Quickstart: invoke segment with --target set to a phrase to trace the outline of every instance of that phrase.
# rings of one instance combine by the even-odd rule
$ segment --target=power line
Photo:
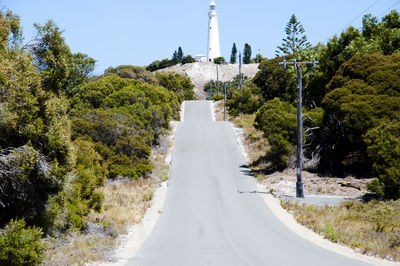
[[[399,1],[394,4],[389,8],[377,16],[380,17],[384,14],[390,10],[395,6],[400,3],[400,1]]]
[[[344,30],[349,26],[357,19],[363,15],[369,10],[373,7],[382,0],[376,0],[375,2],[359,14],[355,17],[348,23],[347,24],[345,27],[343,27],[336,32],[335,31],[335,35],[336,35]],[[331,37],[330,37],[325,40],[326,43],[330,38],[331,40]],[[395,5],[399,3],[400,3],[400,1],[395,4]]]
[[[379,2],[382,0],[378,0],[376,1],[370,6],[359,14],[348,23],[344,28],[345,29],[349,26],[357,19],[363,15],[369,10],[373,7]]]

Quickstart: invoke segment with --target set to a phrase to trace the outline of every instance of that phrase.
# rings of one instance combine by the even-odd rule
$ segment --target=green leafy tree
[[[146,70],[153,72],[159,69],[160,69],[160,61],[158,60],[156,60],[154,61],[146,67]]]
[[[245,43],[243,53],[243,63],[245,64],[249,64],[251,59],[252,49],[251,51],[251,46],[249,44]]]
[[[230,63],[235,64],[237,60],[237,50],[236,45],[237,44],[233,43],[231,54],[230,61]]]
[[[321,167],[327,169],[354,171],[361,169],[367,172],[371,172],[371,159],[367,152],[368,146],[363,137],[367,132],[388,120],[395,122],[400,121],[400,89],[399,85],[400,79],[398,72],[400,59],[399,55],[384,56],[374,54],[372,55],[356,55],[342,65],[328,85],[330,92],[326,94],[322,103],[325,110],[324,129],[321,138],[324,147],[323,152]]]
[[[181,63],[182,65],[190,63],[193,63],[197,61],[190,55],[188,55],[184,57]]]
[[[66,43],[62,35],[62,31],[50,20],[43,26],[36,24],[34,25],[37,31],[37,35],[32,50],[43,79],[43,84],[47,89],[59,94],[62,93],[67,93],[67,95],[72,95],[76,86],[87,80],[88,76],[94,69],[96,61],[84,54],[80,53],[75,54],[71,53],[70,49]]]
[[[261,63],[265,58],[261,55],[263,54],[256,54],[256,57],[252,60],[256,63]]]
[[[14,50],[18,49],[23,39],[22,33],[22,29],[20,25],[20,17],[12,13],[13,12],[8,10],[0,13],[0,48],[3,53],[7,50]]]
[[[285,70],[279,64],[283,59],[290,60],[290,57],[280,57],[269,60],[265,60],[261,62],[259,67],[260,71],[259,70],[253,80],[254,83],[261,89],[261,93],[266,101],[271,100],[278,97],[282,100],[291,102],[296,99],[296,80],[293,69],[287,68],[289,69]]]
[[[295,55],[298,51],[309,48],[311,46],[306,37],[304,28],[301,23],[297,20],[296,16],[293,14],[290,19],[285,28],[286,37],[281,45],[277,47],[276,54],[278,56],[282,54],[285,55]]]
[[[6,16],[0,11],[0,36],[7,36],[0,51],[0,86],[3,92],[0,96],[1,115],[0,120],[0,169],[2,176],[0,187],[0,225],[5,225],[11,219],[22,217],[30,224],[40,225],[47,233],[54,229],[53,225],[59,220],[66,226],[60,229],[81,228],[84,223],[79,223],[91,208],[99,209],[101,198],[93,189],[89,189],[86,185],[95,184],[95,188],[101,185],[97,178],[105,177],[98,171],[94,175],[95,165],[79,163],[80,146],[71,141],[71,122],[68,115],[69,103],[70,89],[77,87],[86,82],[87,76],[93,68],[94,61],[83,54],[72,54],[65,43],[57,26],[50,22],[43,27],[37,26],[38,31],[37,39],[32,46],[20,47],[14,43],[19,28],[18,21],[8,12]],[[50,215],[53,204],[51,200],[64,198],[68,204],[59,204],[54,215]],[[63,215],[67,213],[77,215]],[[22,246],[21,251],[26,252]]]

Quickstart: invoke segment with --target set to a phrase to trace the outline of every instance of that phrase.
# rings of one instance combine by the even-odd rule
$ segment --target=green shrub
[[[256,113],[255,126],[259,130],[263,131],[270,144],[271,149],[267,153],[267,159],[272,163],[273,169],[282,170],[287,167],[290,154],[293,152],[293,144],[296,139],[296,132],[297,120],[296,116],[297,112],[295,107],[285,102],[281,102],[278,97],[273,100],[269,101],[260,108]]]
[[[195,98],[193,89],[194,87],[190,79],[191,78],[186,75],[182,75],[175,73],[164,73],[160,72],[156,74],[156,76],[159,82],[160,86],[162,86],[170,91],[174,92],[177,95],[179,103],[180,103],[185,100],[194,100]]]
[[[111,67],[105,70],[104,74],[101,76],[107,76],[115,74],[122,78],[125,78],[132,79],[152,84],[157,84],[157,80],[154,74],[143,67],[134,66],[130,65],[121,65],[114,68]]]
[[[214,96],[213,94],[212,100],[214,101],[218,101],[224,99],[224,95],[220,94],[215,94]]]
[[[239,89],[230,89],[227,94],[227,105],[229,109],[229,113],[234,116],[235,116],[241,113],[250,114],[256,111],[262,106],[263,102],[263,98],[259,92],[258,88],[252,84],[250,84],[242,87],[242,91]]]
[[[367,151],[372,163],[373,172],[378,175],[378,178],[368,184],[368,189],[375,192],[380,196],[389,199],[400,199],[400,172],[399,168],[400,162],[400,122],[395,123],[393,122],[387,122],[368,131],[364,137],[364,139],[367,145]]]
[[[188,56],[185,56],[182,60],[181,64],[184,65],[184,64],[193,63],[197,61],[190,55],[186,55]]]
[[[223,57],[218,57],[214,58],[214,63],[217,64],[221,64],[225,62],[225,58]]]
[[[18,220],[12,220],[7,224],[5,228],[0,231],[0,265],[39,265],[43,258],[43,253],[45,248],[45,244],[41,240],[42,233],[40,228],[32,227],[25,228],[26,224],[23,218]]]
[[[150,172],[152,168],[149,158],[152,144],[157,144],[159,136],[163,134],[169,126],[169,122],[172,118],[179,119],[180,100],[193,97],[193,85],[188,77],[170,73],[164,74],[158,72],[157,77],[162,87],[140,82],[133,80],[119,77],[114,75],[100,78],[80,88],[74,100],[74,108],[71,113],[74,117],[72,125],[73,138],[88,137],[95,143],[95,149],[101,156],[107,169],[108,177],[114,178],[118,176],[123,176],[135,179],[145,176]],[[82,170],[80,177],[90,176],[90,171]]]

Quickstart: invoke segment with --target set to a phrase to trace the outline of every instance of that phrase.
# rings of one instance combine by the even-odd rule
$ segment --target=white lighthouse
[[[209,20],[208,27],[209,25],[208,34],[208,44],[207,57],[207,61],[213,61],[215,57],[220,57],[220,45],[219,40],[218,19],[218,14],[216,10],[216,5],[214,1],[211,1],[209,9],[210,9],[208,14]]]

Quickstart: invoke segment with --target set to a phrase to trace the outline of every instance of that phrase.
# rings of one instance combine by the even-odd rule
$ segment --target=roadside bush
[[[174,74],[157,74],[162,86],[167,86],[168,89],[146,83],[142,83],[135,80],[125,79],[114,75],[101,78],[80,88],[73,102],[74,109],[70,112],[74,117],[72,125],[73,138],[88,137],[95,143],[95,149],[100,155],[104,161],[104,165],[107,169],[107,176],[111,178],[123,176],[135,179],[146,176],[152,169],[149,157],[152,145],[157,143],[159,136],[163,134],[169,126],[169,122],[172,118],[179,119],[180,103],[176,95],[180,95],[182,101],[188,91],[192,92],[192,85],[189,78]]]
[[[190,79],[191,78],[186,75],[182,75],[175,73],[164,73],[160,72],[156,74],[157,78],[160,86],[162,86],[170,91],[174,92],[175,94],[178,98],[179,103],[186,100],[194,100],[195,98],[193,89],[194,87]]]
[[[367,151],[372,163],[373,172],[378,175],[378,179],[368,184],[368,189],[369,189],[375,192],[380,196],[389,199],[400,199],[400,171],[399,167],[400,163],[400,122],[394,123],[387,122],[379,126],[368,131],[365,136],[364,139],[367,145]]]
[[[278,98],[273,99],[264,104],[256,113],[255,126],[258,129],[262,131],[270,144],[271,149],[266,154],[267,159],[272,163],[272,168],[276,170],[284,170],[288,165],[289,156],[293,153],[293,144],[296,139],[296,127],[297,123],[296,116],[296,108],[288,103],[280,101]]]
[[[15,220],[11,219],[4,229],[0,230],[0,265],[39,265],[43,258],[43,253],[45,248],[45,244],[41,240],[42,233],[40,229],[35,227],[31,227],[25,228],[26,224],[24,219]]]
[[[220,94],[215,94],[214,96],[213,94],[212,100],[214,101],[218,101],[224,99],[224,95]]]
[[[253,113],[259,109],[262,105],[264,101],[262,95],[261,97],[260,91],[257,87],[252,84],[250,84],[242,87],[242,93],[239,88],[235,89],[233,88],[228,91],[227,96],[227,105],[229,109],[229,113],[235,117],[241,113],[249,114]]]

